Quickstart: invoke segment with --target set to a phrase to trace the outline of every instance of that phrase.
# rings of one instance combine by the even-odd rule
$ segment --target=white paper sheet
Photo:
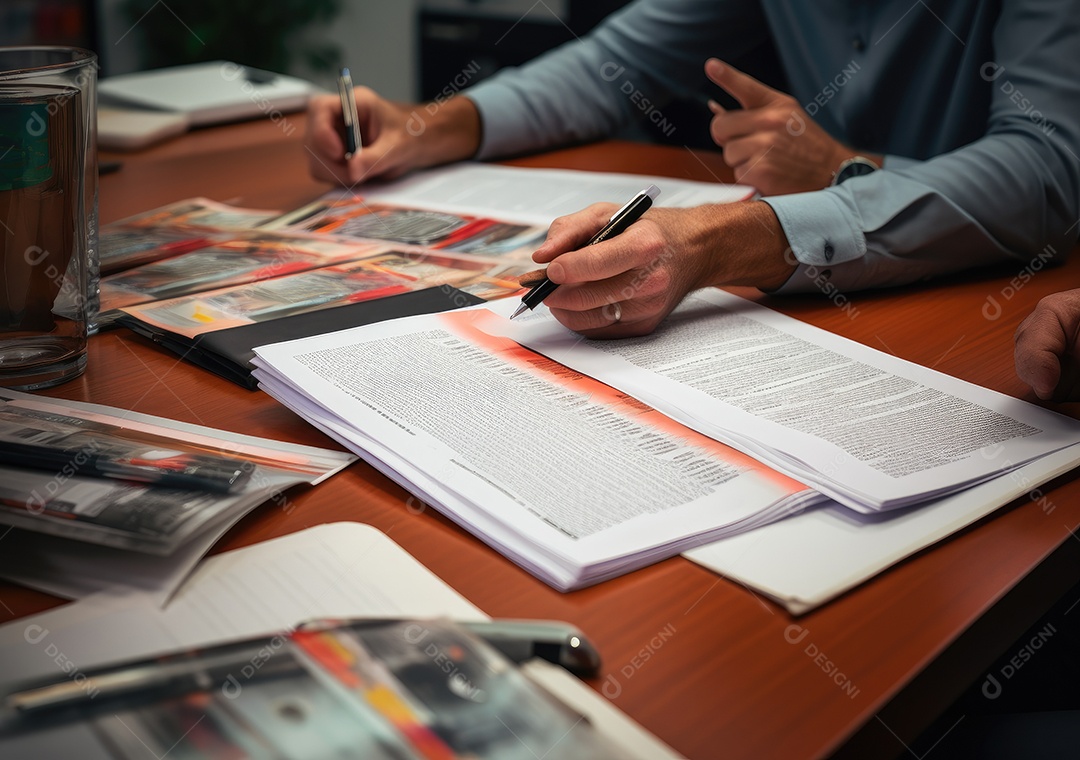
[[[754,195],[754,188],[742,185],[681,180],[665,177],[586,171],[523,168],[460,162],[447,167],[416,173],[390,183],[366,185],[356,191],[367,200],[417,206],[453,213],[491,215],[531,224],[547,225],[556,217],[579,211],[594,203],[607,202],[622,205],[648,185],[655,183],[662,191],[655,205],[661,207],[687,207],[710,203],[730,203],[748,199]]]
[[[893,357],[716,289],[694,293],[653,335],[616,341],[590,341],[565,329],[541,309],[523,321],[503,322],[499,333],[631,395],[693,429],[734,446],[811,485],[853,509],[868,511],[909,505],[964,488],[1080,440],[1080,422],[1042,408]]]
[[[1054,478],[1074,468],[1080,461],[1080,445],[1074,445],[962,492],[914,508],[875,515],[861,515],[834,503],[683,553],[688,558],[720,574],[733,578],[777,601],[794,614],[803,614],[856,586],[903,559],[969,525]],[[1053,509],[1052,500],[1040,506],[1044,511]]]

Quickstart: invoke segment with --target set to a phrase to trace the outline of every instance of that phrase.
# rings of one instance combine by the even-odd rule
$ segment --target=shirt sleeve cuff
[[[882,169],[892,171],[897,171],[907,169],[925,162],[920,160],[896,155],[884,155],[883,160]]]
[[[831,266],[860,258],[866,254],[866,240],[861,228],[857,211],[847,205],[834,191],[827,190],[762,198],[774,211],[784,231],[793,255],[799,263],[817,266]]]

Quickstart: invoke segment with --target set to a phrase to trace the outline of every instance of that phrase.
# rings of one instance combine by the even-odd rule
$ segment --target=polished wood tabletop
[[[593,638],[605,660],[604,673],[591,684],[636,720],[689,758],[802,758],[834,753],[881,757],[904,753],[907,743],[1080,577],[1080,484],[1070,475],[1049,486],[1045,500],[1020,499],[994,516],[908,560],[825,606],[798,619],[747,589],[678,557],[585,590],[564,595],[548,587],[430,509],[417,509],[409,494],[360,461],[321,486],[290,490],[286,504],[265,504],[233,528],[214,551],[232,549],[331,521],[361,521],[378,527],[471,601],[492,616],[557,618],[574,622]],[[1004,393],[1035,400],[1012,372],[1012,334],[1021,318],[1047,293],[1080,285],[1080,261],[1076,255],[1064,267],[1031,272],[1021,265],[898,290],[847,294],[852,308],[840,309],[825,296],[767,297],[753,290],[736,291],[785,313],[884,351]],[[106,156],[124,161],[121,171],[101,178],[101,218],[104,223],[193,195],[250,207],[290,209],[329,189],[308,176],[301,114],[276,124],[266,121],[203,130],[137,154]],[[193,366],[123,329],[91,338],[87,373],[48,395],[100,403],[261,436],[338,449],[338,445],[261,392],[249,392]],[[610,141],[512,161],[516,165],[648,173],[711,181],[731,178],[718,154]],[[11,619],[56,606],[60,600],[10,584],[0,584],[0,618]]]

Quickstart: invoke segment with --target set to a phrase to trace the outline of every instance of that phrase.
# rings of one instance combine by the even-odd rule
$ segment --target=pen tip
[[[512,320],[522,314],[528,308],[526,304],[522,303],[513,313],[510,317],[511,321]]]

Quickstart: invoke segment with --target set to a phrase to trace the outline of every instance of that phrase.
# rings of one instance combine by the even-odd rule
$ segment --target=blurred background
[[[99,53],[103,76],[185,63],[223,59],[306,78],[327,89],[334,88],[334,75],[340,65],[349,65],[356,80],[396,100],[432,99],[463,71],[468,71],[471,85],[504,66],[519,64],[546,50],[587,33],[602,18],[625,4],[625,0],[321,0],[5,0],[0,5],[0,45],[29,44],[59,44],[87,46]]]
[[[428,101],[478,83],[503,67],[521,64],[550,49],[587,35],[604,18],[628,4],[630,0],[319,0],[0,0],[0,44],[56,44],[88,46],[99,54],[102,77],[188,63],[225,60],[306,79],[331,92],[336,91],[335,76],[343,64],[350,67],[355,83],[365,85],[396,101]],[[629,139],[714,148],[708,133],[708,113],[700,99],[680,98],[664,105],[663,120],[657,125],[644,110],[617,135]],[[720,91],[709,93],[733,107]]]

